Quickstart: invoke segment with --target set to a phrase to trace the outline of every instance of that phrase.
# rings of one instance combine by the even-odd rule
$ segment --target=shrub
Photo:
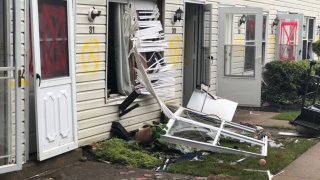
[[[97,148],[96,154],[99,158],[116,163],[118,163],[132,167],[141,168],[149,168],[154,167],[160,163],[160,160],[155,157],[151,155],[146,151],[142,149],[138,146],[136,145],[132,145],[125,141],[121,139],[117,139],[115,138],[98,143]]]
[[[318,60],[320,56],[320,39],[316,41],[317,42],[312,43],[312,49],[314,53],[318,56]]]
[[[300,103],[302,98],[301,98],[304,92],[305,82],[307,74],[307,69],[309,68],[309,64],[307,60],[301,61],[275,61],[265,64],[265,70],[263,74],[264,83],[262,87],[262,98],[263,100],[278,104],[282,104],[286,105]]]

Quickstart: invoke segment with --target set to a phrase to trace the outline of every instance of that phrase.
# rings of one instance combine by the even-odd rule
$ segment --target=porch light
[[[183,12],[180,8],[179,6],[179,9],[176,10],[174,15],[172,19],[173,24],[174,23],[178,21],[180,22],[181,19],[182,21],[182,16]]]
[[[247,16],[246,15],[242,15],[239,21],[239,26],[240,26],[246,22],[247,18]]]
[[[278,25],[280,20],[278,19],[280,18],[276,17],[273,22],[272,24],[272,28],[273,27]]]
[[[319,36],[320,32],[320,25],[318,25],[317,28],[317,33]]]

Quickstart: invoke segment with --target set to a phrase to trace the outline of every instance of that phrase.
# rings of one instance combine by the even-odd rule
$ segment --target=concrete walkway
[[[273,180],[320,180],[320,142],[303,154],[283,170],[284,172],[274,177]],[[271,119],[271,117],[278,113],[270,112],[253,111],[245,110],[237,110],[233,120],[235,122],[245,122],[257,125],[264,126],[275,127],[273,126],[288,127],[293,127],[287,122],[289,121],[275,120]]]
[[[290,164],[290,165],[285,168],[283,173],[273,178],[275,180],[320,180],[320,143],[318,143]]]
[[[294,127],[287,122],[289,121],[279,120],[270,119],[275,115],[279,113],[273,112],[254,111],[238,109],[235,114],[234,119],[233,117],[233,122],[242,123],[249,123],[255,125],[261,126],[276,127],[283,127],[287,128]]]

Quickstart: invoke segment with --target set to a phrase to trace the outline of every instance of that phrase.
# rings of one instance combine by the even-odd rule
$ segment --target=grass
[[[114,138],[114,139],[107,140],[102,142],[98,143],[96,152],[96,156],[101,159],[115,163],[117,163],[125,165],[130,167],[143,168],[152,168],[160,164],[160,160],[153,156],[148,152],[142,149],[142,148],[135,144],[130,144],[127,142],[123,140]]]
[[[272,126],[264,126],[264,127],[280,130],[296,130],[296,127],[294,126],[288,126],[278,125],[274,125]]]
[[[276,115],[272,117],[272,119],[279,120],[286,120],[290,121],[297,117],[300,113],[300,111],[290,111],[288,112],[283,112]]]
[[[190,174],[189,175],[206,177],[210,175],[214,175],[222,177],[238,177],[245,180],[267,179],[267,173],[261,172],[253,172],[245,171],[244,169],[262,170],[263,171],[270,170],[273,175],[279,172],[312,146],[319,142],[319,139],[294,138],[279,138],[276,142],[284,144],[284,148],[273,148],[269,146],[268,151],[268,155],[266,159],[267,163],[264,167],[259,165],[259,157],[250,157],[239,163],[234,163],[238,160],[243,158],[243,156],[230,154],[216,153],[203,157],[200,161],[183,161],[171,164],[169,166],[167,170],[172,173]],[[120,139],[111,139],[98,143],[96,152],[96,156],[104,160],[115,163],[119,163],[127,166],[141,168],[152,168],[159,165],[161,162],[149,152],[144,150],[136,144],[132,144]],[[257,147],[246,146],[246,147],[239,146],[240,149],[247,150],[255,150]],[[233,145],[227,140],[223,140],[224,145]]]
[[[279,142],[283,143],[285,148],[268,148],[268,155],[266,159],[267,163],[264,167],[259,166],[258,162],[260,158],[249,158],[237,164],[232,165],[232,163],[244,157],[238,155],[226,154],[221,154],[217,153],[204,157],[202,161],[186,161],[172,164],[168,167],[168,171],[174,173],[181,173],[193,175],[198,176],[202,176],[206,177],[211,174],[215,175],[224,176],[228,176],[239,177],[244,180],[251,179],[267,179],[266,173],[256,172],[250,172],[243,170],[245,169],[266,170],[270,170],[272,174],[276,174],[298,157],[304,152],[318,142],[318,140],[311,139],[311,140],[300,138],[286,138],[288,139],[283,139]],[[297,143],[293,142],[298,139]]]

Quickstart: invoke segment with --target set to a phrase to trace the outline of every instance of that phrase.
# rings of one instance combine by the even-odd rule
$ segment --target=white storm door
[[[22,124],[21,89],[18,82],[19,82],[18,73],[21,66],[20,64],[21,60],[21,32],[20,27],[21,21],[20,6],[20,2],[16,1],[0,0],[0,174],[20,170],[22,169],[22,149],[23,133]],[[10,22],[15,25],[10,26]],[[9,36],[12,32],[13,36]],[[13,9],[9,8],[13,6]]]
[[[276,60],[287,60],[292,61],[302,59],[303,29],[303,21],[304,15],[302,14],[278,14],[277,17],[279,20],[279,22],[277,26],[276,43]]]
[[[259,8],[224,7],[219,10],[219,39],[218,62],[218,72],[217,95],[224,98],[237,102],[242,106],[259,107],[261,99],[261,65],[262,53],[261,49],[262,43],[262,24],[263,10]]]
[[[34,64],[35,90],[37,139],[38,159],[41,161],[77,148],[77,134],[75,98],[75,81],[74,48],[74,27],[72,4],[73,0],[35,0],[30,2],[32,3],[32,23],[34,59]]]

